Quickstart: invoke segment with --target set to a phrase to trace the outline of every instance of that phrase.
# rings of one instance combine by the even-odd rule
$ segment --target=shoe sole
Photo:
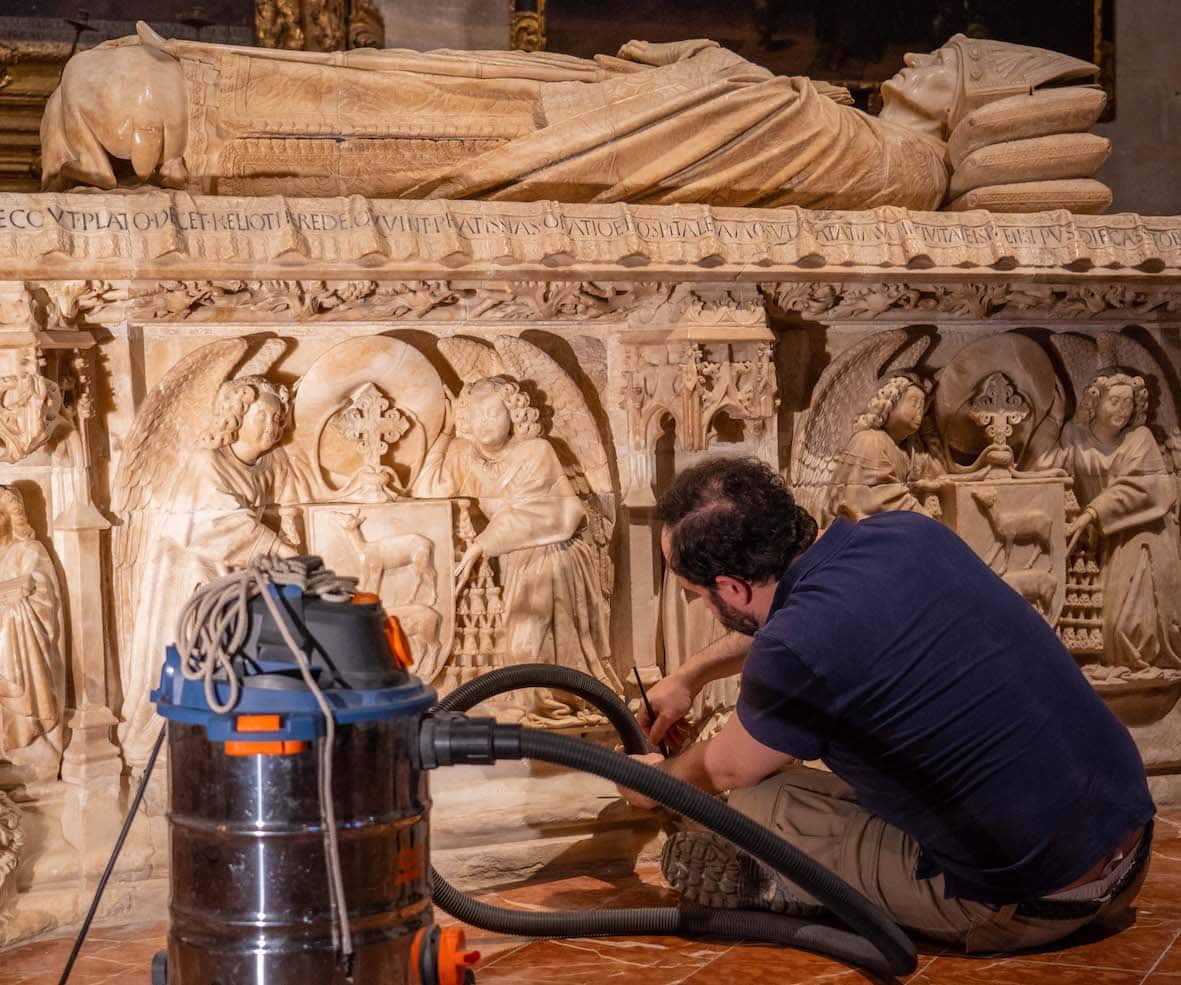
[[[729,909],[757,909],[799,915],[816,912],[822,908],[801,902],[790,894],[779,879],[769,869],[716,833],[709,831],[685,831],[670,835],[662,850],[661,869],[665,879],[684,899],[702,906]]]

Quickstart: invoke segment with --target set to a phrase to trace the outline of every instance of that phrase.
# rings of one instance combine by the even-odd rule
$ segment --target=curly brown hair
[[[781,477],[767,464],[757,459],[720,457],[704,461],[680,473],[655,506],[656,520],[668,531],[670,551],[668,560],[674,572],[695,585],[713,587],[722,575],[757,584],[780,579],[792,560],[815,541],[818,526],[810,514],[797,505]]]

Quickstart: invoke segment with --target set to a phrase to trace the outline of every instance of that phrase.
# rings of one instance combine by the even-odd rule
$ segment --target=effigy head
[[[1030,92],[1043,85],[1091,78],[1099,71],[1098,66],[1077,58],[1037,47],[985,39],[974,39],[959,33],[931,54],[908,54],[904,57],[905,67],[882,86],[883,116],[910,117],[909,123],[944,140],[960,121],[973,110],[1002,98]]]
[[[184,179],[183,155],[187,132],[187,102],[181,63],[155,44],[145,42],[142,30],[141,37],[114,40],[74,55],[65,65],[60,83],[47,104],[40,128],[43,190],[56,191],[79,183],[110,190],[129,178],[146,181],[158,172],[157,184],[179,187]]]

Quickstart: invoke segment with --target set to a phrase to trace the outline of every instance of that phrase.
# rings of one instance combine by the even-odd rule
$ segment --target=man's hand
[[[696,693],[690,681],[679,672],[674,672],[661,680],[648,690],[647,695],[655,717],[650,716],[646,707],[641,706],[637,713],[637,719],[642,729],[654,745],[658,744],[674,726],[688,714]]]
[[[658,802],[627,788],[617,785],[621,797],[630,805],[638,809],[651,810],[661,806]],[[631,755],[631,759],[653,766],[658,766],[664,761],[664,757],[658,753]]]

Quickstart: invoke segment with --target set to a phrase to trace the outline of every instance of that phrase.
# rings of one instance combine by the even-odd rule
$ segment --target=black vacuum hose
[[[495,932],[543,937],[661,935],[764,940],[820,953],[883,975],[906,975],[916,968],[916,955],[911,941],[886,915],[838,877],[777,836],[711,796],[655,768],[580,740],[518,726],[466,721],[453,732],[445,718],[436,726],[424,721],[424,745],[433,744],[432,754],[441,753],[440,764],[457,760],[451,756],[457,749],[465,756],[477,749],[469,762],[493,762],[498,758],[530,758],[589,772],[635,790],[718,832],[809,893],[861,935],[762,911],[706,909],[652,908],[563,913],[526,913],[479,903],[453,887],[432,867],[434,903],[461,921]],[[464,711],[493,695],[524,687],[553,687],[581,696],[604,712],[617,728],[629,753],[647,751],[649,743],[626,706],[602,683],[570,668],[542,664],[514,666],[490,672],[453,692],[437,706],[437,711]]]
[[[546,687],[559,689],[579,696],[601,711],[619,735],[626,753],[636,754],[654,751],[632,713],[614,691],[597,679],[570,668],[549,664],[521,664],[496,669],[473,679],[457,688],[439,701],[433,710],[465,712],[491,697],[523,688]]]

